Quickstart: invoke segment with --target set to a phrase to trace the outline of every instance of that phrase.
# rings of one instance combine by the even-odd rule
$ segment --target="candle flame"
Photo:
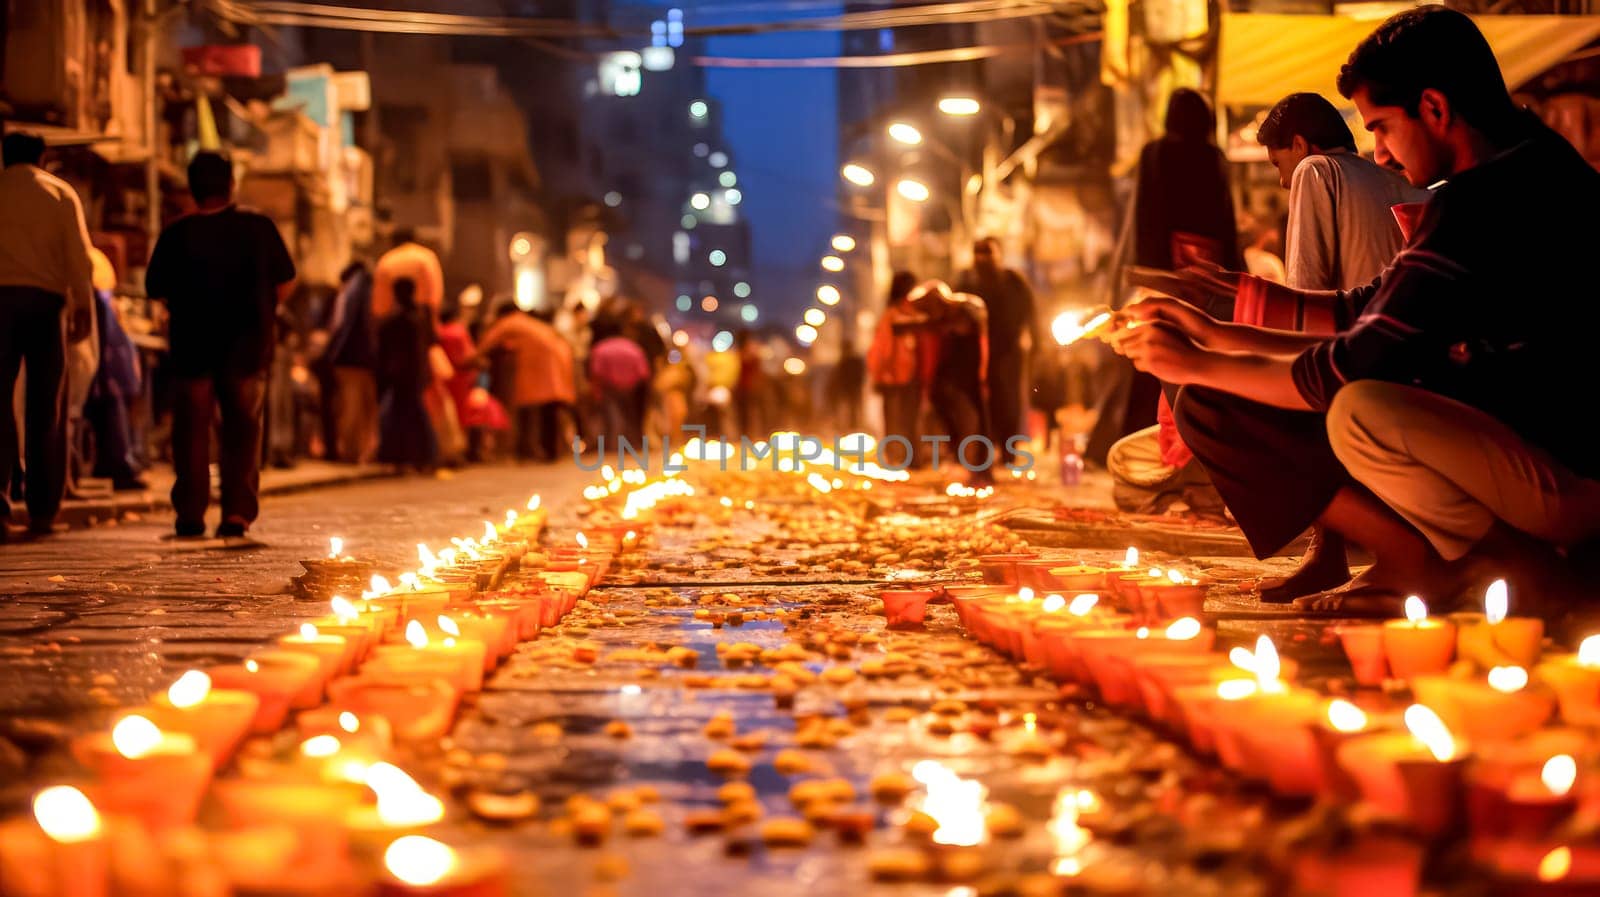
[[[342,730],[348,733],[353,734],[359,731],[360,723],[359,718],[353,713],[349,711],[342,711],[339,715],[338,720],[338,724]]]
[[[325,758],[330,757],[338,753],[342,746],[340,740],[332,735],[324,734],[310,738],[301,744],[300,750],[303,755],[313,758]]]
[[[1505,580],[1499,579],[1490,584],[1485,593],[1485,618],[1488,623],[1495,624],[1502,622],[1507,617],[1509,602],[1507,585]]]
[[[1561,797],[1567,795],[1575,783],[1577,775],[1577,768],[1575,760],[1571,755],[1560,754],[1551,757],[1543,766],[1541,773],[1541,780],[1545,786],[1554,796]]]
[[[1097,594],[1085,593],[1074,597],[1068,607],[1068,612],[1075,616],[1086,616],[1097,604],[1099,599]]]
[[[530,497],[526,507],[529,512],[536,511],[540,508],[542,501],[540,495],[535,494]]]
[[[1033,589],[1029,587],[1022,587],[1017,594],[1018,598],[1023,601],[1032,601],[1035,597],[1035,593]]]
[[[1176,568],[1172,568],[1167,571],[1167,577],[1175,584],[1186,584],[1187,580],[1184,574]]]
[[[981,844],[986,834],[984,805],[987,791],[977,780],[964,779],[938,761],[921,761],[913,768],[913,777],[925,785],[926,793],[919,809],[940,824],[933,836],[934,843],[967,847]]]
[[[580,530],[576,535],[576,541],[580,548],[585,550],[589,548],[589,541],[586,535]]]
[[[1600,635],[1593,635],[1586,638],[1580,643],[1576,658],[1579,665],[1589,667],[1600,666]]]
[[[440,558],[424,543],[417,543],[417,551],[419,560],[424,570],[430,570],[440,565]]]
[[[507,509],[505,517],[505,526],[507,530],[514,528],[518,517],[517,512],[513,509]]]
[[[393,586],[386,578],[380,575],[373,575],[370,581],[370,589],[372,594],[377,595],[383,595],[393,591]]]
[[[243,665],[246,671],[250,673],[255,673],[259,671],[259,663],[253,659],[246,659]]]
[[[334,536],[330,538],[330,545],[329,558],[336,559],[342,554],[344,544],[341,537]]]
[[[1024,727],[1027,732],[1031,734],[1037,731],[1037,713],[1029,712],[1024,714]]]
[[[425,629],[419,621],[415,620],[411,620],[408,624],[405,633],[406,641],[416,648],[425,648],[428,643],[428,639]]]
[[[174,707],[181,708],[193,707],[203,701],[211,689],[211,678],[205,673],[198,670],[191,670],[186,672],[169,687],[167,694],[168,700]]]
[[[725,496],[720,499],[720,503],[723,507],[727,508],[731,508],[733,505],[733,500],[729,497]]]
[[[358,618],[360,611],[354,603],[340,596],[334,596],[331,601],[331,609],[333,614],[343,622],[348,622]]]
[[[1363,730],[1367,726],[1368,720],[1366,713],[1354,704],[1342,699],[1335,699],[1328,705],[1328,719],[1331,726],[1337,731],[1345,733],[1351,733]]]
[[[1427,610],[1426,606],[1420,597],[1413,595],[1406,598],[1404,604],[1404,610],[1407,620],[1414,624],[1427,618]]]
[[[442,819],[444,815],[444,807],[441,801],[420,788],[410,790],[378,792],[377,813],[381,822],[392,827],[408,827],[430,825]]]
[[[1240,700],[1255,694],[1258,690],[1258,686],[1255,681],[1247,679],[1233,679],[1220,682],[1217,686],[1217,694],[1220,699],[1230,701]]]
[[[1259,684],[1265,690],[1278,683],[1282,665],[1274,644],[1269,636],[1263,634],[1258,637],[1256,648],[1254,652],[1255,670]]]
[[[462,634],[459,625],[450,616],[440,615],[436,621],[441,631],[450,636],[458,637]]]
[[[1058,611],[1065,607],[1067,603],[1065,598],[1058,594],[1051,594],[1046,597],[1042,604],[1042,610],[1048,613],[1053,613]]]
[[[1195,639],[1201,632],[1202,628],[1200,622],[1192,617],[1184,617],[1171,624],[1166,630],[1166,638],[1170,640],[1181,640],[1185,641]]]
[[[400,575],[399,579],[402,586],[413,591],[422,591],[422,585],[421,580],[417,573],[409,572]],[[431,574],[431,567],[427,572]]]
[[[1148,627],[1142,626],[1137,629],[1135,634],[1137,639],[1148,639],[1150,631]]]
[[[1152,567],[1147,570],[1146,576],[1153,579],[1159,579],[1164,578],[1164,571],[1158,567]]]
[[[89,840],[98,836],[101,830],[100,816],[90,800],[77,788],[69,786],[54,786],[42,790],[34,798],[32,804],[35,819],[48,837],[59,843],[76,843]]]
[[[1413,704],[1404,712],[1404,721],[1411,734],[1426,747],[1439,762],[1448,762],[1455,757],[1457,748],[1453,737],[1446,725],[1434,711],[1422,704]]]
[[[389,845],[384,854],[385,865],[389,872],[402,882],[415,887],[428,887],[444,879],[457,864],[456,852],[447,845],[426,836],[408,835],[397,839]]]
[[[1524,668],[1517,666],[1499,666],[1490,670],[1488,674],[1488,684],[1497,691],[1508,694],[1516,692],[1526,687],[1529,681],[1528,673]]]
[[[1233,665],[1247,672],[1256,673],[1257,667],[1255,655],[1248,649],[1241,646],[1237,646],[1230,650],[1228,657]]]
[[[499,536],[497,531],[492,521],[484,520],[484,537],[482,541],[486,545],[497,540]]]
[[[1129,568],[1134,568],[1138,566],[1140,558],[1139,550],[1135,547],[1130,546],[1126,551],[1124,563],[1124,567]]]
[[[318,638],[319,634],[315,625],[310,623],[303,623],[299,629],[299,634],[302,639],[311,640]]]
[[[113,729],[111,737],[113,745],[120,754],[129,759],[139,759],[147,754],[160,744],[163,736],[159,728],[147,718],[135,714],[123,718]]]
[[[1569,846],[1560,846],[1549,851],[1539,862],[1537,872],[1538,879],[1542,882],[1548,883],[1558,881],[1569,874],[1572,864],[1572,852]]]
[[[600,472],[603,479],[608,482],[616,478],[616,473],[610,464],[604,464]]]

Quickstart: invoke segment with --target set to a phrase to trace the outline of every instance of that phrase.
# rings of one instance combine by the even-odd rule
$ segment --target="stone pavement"
[[[872,590],[793,551],[764,510],[737,508],[723,518],[658,532],[644,559],[652,564],[597,590],[569,623],[522,647],[464,712],[447,742],[396,759],[432,790],[457,796],[444,830],[455,838],[504,844],[518,860],[517,894],[697,895],[755,891],[763,895],[856,894],[872,886],[861,855],[843,850],[767,850],[752,830],[699,839],[684,834],[687,813],[717,805],[719,780],[704,763],[716,746],[701,731],[718,711],[736,714],[752,765],[749,775],[761,816],[791,815],[788,788],[799,778],[829,775],[863,794],[872,775],[933,757],[984,784],[1029,822],[1022,837],[999,844],[985,862],[1016,874],[1044,872],[1092,839],[1101,874],[1161,883],[1160,893],[1274,894],[1243,839],[1268,809],[1259,796],[1244,795],[1154,733],[1094,707],[1059,703],[1053,684],[961,638],[949,609],[936,608],[926,634],[885,633]],[[326,608],[286,594],[300,559],[324,556],[329,536],[342,536],[350,554],[396,569],[415,565],[415,544],[474,532],[539,491],[551,508],[551,539],[572,539],[578,491],[595,475],[559,465],[473,469],[442,479],[384,480],[268,498],[255,533],[268,545],[255,551],[184,551],[159,539],[172,525],[169,514],[140,515],[39,542],[0,547],[0,744],[0,809],[20,808],[34,789],[69,769],[59,749],[71,733],[106,723],[114,707],[141,701],[189,667],[236,658]],[[863,642],[844,666],[905,653],[920,674],[802,690],[791,709],[766,690],[694,682],[695,673],[609,659],[651,643],[690,647],[704,670],[721,675],[720,649],[737,642],[775,650],[799,637],[778,616]],[[604,795],[646,785],[662,798],[667,836],[575,850],[558,808],[574,794]],[[1239,596],[1245,582],[1265,568],[1235,553],[1215,559],[1185,557],[1225,582],[1213,608],[1225,616],[1219,637],[1245,644],[1265,629],[1298,658],[1327,657],[1323,625],[1257,614]],[[1089,485],[1072,491],[1008,484],[993,504],[1066,500],[1077,509],[1054,519],[1106,547],[1161,532],[1180,540],[1184,526],[1105,514],[1105,493]],[[470,811],[475,794],[535,793],[548,809],[537,824],[487,825]],[[748,623],[723,625],[695,612],[726,593],[750,607]],[[1153,807],[1188,798],[1204,782],[1189,830]],[[1055,756],[1044,761],[1022,709],[1032,708]],[[804,719],[834,719],[826,745],[808,739]],[[934,894],[979,876],[974,870],[911,892]],[[1090,803],[1066,813],[1056,798],[1081,788]],[[1199,545],[1227,546],[1225,532],[1200,528]],[[606,664],[572,662],[580,646],[592,646]],[[1079,552],[1089,560],[1120,556],[1120,551],[1101,546]],[[900,817],[873,809],[875,825]],[[875,832],[873,849],[896,846]]]

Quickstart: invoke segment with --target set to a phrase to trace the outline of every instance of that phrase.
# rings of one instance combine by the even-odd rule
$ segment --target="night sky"
[[[808,304],[821,273],[817,266],[839,224],[832,201],[837,192],[838,142],[836,70],[828,69],[707,69],[707,90],[723,107],[724,129],[745,198],[742,208],[751,223],[753,245],[752,286],[765,323],[792,327]],[[842,46],[838,33],[809,32],[713,38],[706,42],[706,52],[713,56],[774,57],[838,56]],[[795,15],[782,4],[746,3],[731,6],[724,0],[684,3],[685,15],[699,25],[735,18],[746,21],[759,17],[764,6],[777,19]],[[840,6],[806,6],[805,15],[837,15]]]

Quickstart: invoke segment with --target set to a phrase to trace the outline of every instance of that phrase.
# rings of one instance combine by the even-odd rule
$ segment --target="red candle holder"
[[[927,603],[936,596],[934,590],[887,590],[880,593],[888,626],[892,628],[917,628],[922,626],[925,618]]]

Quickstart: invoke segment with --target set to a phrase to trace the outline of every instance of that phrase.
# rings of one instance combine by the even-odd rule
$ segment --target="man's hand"
[[[92,331],[92,309],[74,309],[70,311],[67,318],[66,338],[69,343],[78,343],[88,338]]]
[[[1118,332],[1111,343],[1116,351],[1130,360],[1138,370],[1147,372],[1165,382],[1180,385],[1194,382],[1200,365],[1207,355],[1205,350],[1197,347],[1190,339],[1170,324],[1159,322],[1131,327]]]
[[[1201,346],[1211,346],[1218,329],[1218,322],[1201,310],[1182,300],[1167,296],[1148,296],[1125,308],[1121,312],[1128,320],[1141,325],[1159,323],[1165,323],[1176,329],[1194,343]]]

